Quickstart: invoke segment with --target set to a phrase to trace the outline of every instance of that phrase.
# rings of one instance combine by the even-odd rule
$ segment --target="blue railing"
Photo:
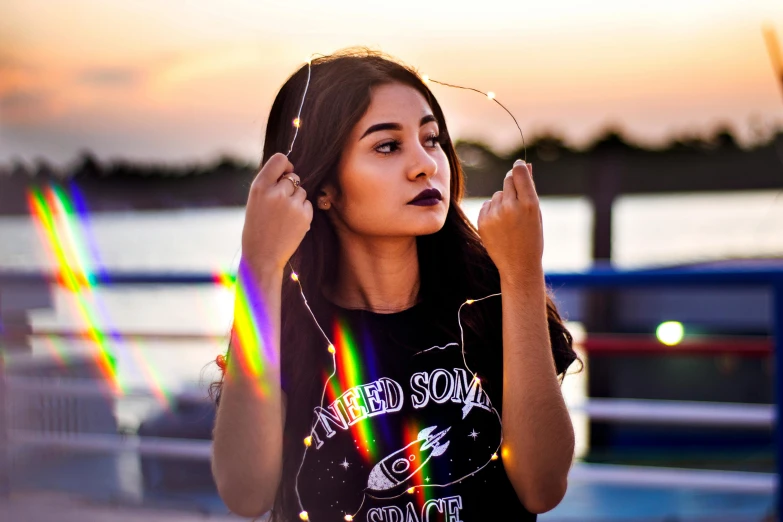
[[[780,491],[783,477],[783,433],[777,421],[783,417],[783,372],[783,261],[751,262],[736,266],[703,266],[624,271],[599,267],[580,273],[547,273],[547,281],[554,288],[571,290],[591,288],[604,288],[611,289],[641,287],[661,287],[665,286],[681,288],[714,287],[762,287],[769,290],[772,298],[771,315],[771,333],[773,337],[775,360],[775,421],[776,473],[778,481],[776,504],[778,513],[783,513],[783,496]],[[99,286],[150,285],[213,285],[216,280],[213,274],[197,272],[165,273],[137,272],[114,272],[90,275],[91,283]],[[0,271],[0,286],[33,284],[44,285],[55,283],[57,279],[51,275],[33,272],[13,271]]]

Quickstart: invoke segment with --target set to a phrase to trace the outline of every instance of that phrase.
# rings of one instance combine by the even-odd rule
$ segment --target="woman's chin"
[[[445,224],[446,218],[445,214],[442,216],[432,216],[432,220],[423,220],[415,227],[416,231],[413,235],[417,236],[421,236],[433,234],[441,230]]]

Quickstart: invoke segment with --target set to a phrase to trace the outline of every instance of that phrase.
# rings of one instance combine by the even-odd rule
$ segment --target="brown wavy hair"
[[[420,273],[420,300],[437,304],[434,309],[454,311],[468,298],[489,295],[500,291],[499,273],[484,247],[476,230],[458,205],[465,193],[464,175],[440,105],[416,71],[384,54],[364,48],[351,48],[312,60],[311,79],[302,110],[302,124],[289,157],[315,210],[310,229],[290,261],[299,276],[309,304],[317,317],[329,306],[321,290],[336,278],[339,249],[336,234],[326,213],[318,210],[316,199],[322,186],[329,182],[339,190],[338,165],[349,134],[371,104],[372,89],[380,85],[397,83],[412,87],[424,96],[438,121],[442,147],[449,161],[451,201],[444,226],[436,233],[416,238]],[[304,448],[301,442],[310,429],[310,409],[318,400],[322,378],[317,361],[323,358],[325,339],[309,318],[297,284],[286,284],[284,279],[281,313],[281,379],[288,399],[283,448],[283,472],[272,513],[272,521],[279,522],[298,519],[299,507],[294,491],[295,479]],[[291,122],[297,117],[308,74],[305,64],[283,84],[272,105],[265,135],[262,164],[277,152],[288,153],[295,129]],[[547,314],[551,342],[560,377],[577,356],[572,347],[572,336],[565,327],[555,305],[548,295]],[[479,332],[490,319],[478,313],[462,319],[466,329]],[[218,401],[223,378],[211,386],[212,397]]]

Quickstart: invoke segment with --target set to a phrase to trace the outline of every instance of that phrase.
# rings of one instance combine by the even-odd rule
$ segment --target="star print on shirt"
[[[473,438],[474,442],[479,434],[479,432],[476,432],[474,428],[473,430],[468,436]]]
[[[338,465],[342,466],[346,471],[350,465],[351,464],[347,462],[347,458],[346,460],[345,458],[343,462]]]

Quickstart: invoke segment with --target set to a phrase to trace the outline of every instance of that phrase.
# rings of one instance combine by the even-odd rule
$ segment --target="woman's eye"
[[[382,154],[387,155],[392,153],[399,148],[399,141],[393,140],[379,145],[374,149],[378,152]]]
[[[432,147],[436,147],[440,145],[439,136],[434,134],[427,137],[427,142],[430,143],[431,148]]]

